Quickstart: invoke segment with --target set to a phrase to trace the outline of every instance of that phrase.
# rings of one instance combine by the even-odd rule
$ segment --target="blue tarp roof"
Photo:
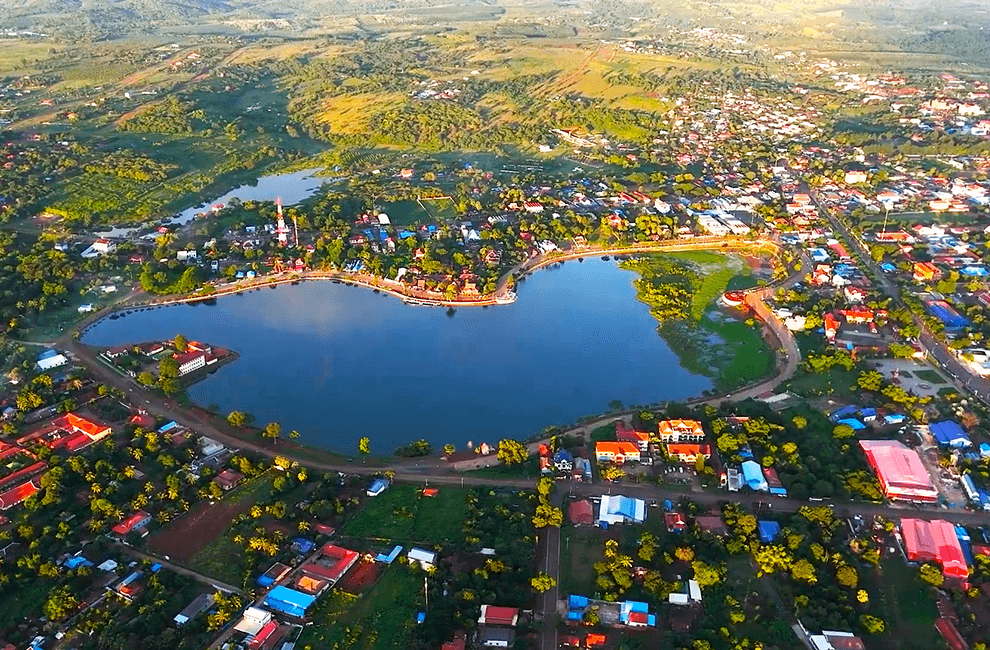
[[[981,455],[986,456],[990,456],[990,443],[981,443],[980,447],[980,451]]]
[[[568,605],[569,609],[583,609],[587,607],[589,603],[589,599],[587,597],[578,595],[570,595],[568,599]]]
[[[760,520],[758,523],[760,538],[762,542],[767,543],[773,542],[780,533],[780,526],[778,522],[770,520]]]
[[[884,416],[885,422],[889,424],[895,424],[903,422],[905,420],[905,416],[902,414],[888,414]]]
[[[970,446],[972,442],[959,424],[950,420],[930,424],[930,431],[939,444],[952,447],[963,447]]]
[[[877,412],[875,408],[864,408],[860,410],[860,415],[863,417],[867,417],[876,416]]]
[[[402,545],[396,545],[388,555],[381,553],[376,556],[375,560],[382,563],[390,564],[396,559],[403,549]]]
[[[853,430],[858,431],[862,430],[866,428],[864,424],[859,420],[855,418],[845,418],[838,421],[838,424],[842,424],[850,426]]]

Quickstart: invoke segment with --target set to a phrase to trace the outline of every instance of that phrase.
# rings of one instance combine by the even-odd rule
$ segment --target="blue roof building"
[[[396,545],[389,554],[379,553],[375,558],[375,562],[382,562],[386,564],[390,564],[396,559],[403,549],[402,545]]]
[[[315,543],[310,540],[300,537],[292,539],[292,544],[291,546],[293,551],[299,554],[307,554],[315,548]]]
[[[940,445],[958,449],[960,448],[972,446],[972,442],[959,424],[953,421],[948,420],[930,425],[930,430],[933,436]]]
[[[273,610],[292,616],[299,618],[304,616],[306,611],[313,603],[316,599],[314,596],[279,585],[272,589],[265,598],[264,605]]]
[[[990,443],[981,443],[980,448],[980,455],[984,457],[990,457]]]
[[[780,535],[780,526],[778,522],[770,520],[758,520],[758,526],[761,543],[772,543]]]
[[[63,565],[66,569],[75,569],[81,567],[92,567],[93,563],[81,555],[77,555],[66,560]]]
[[[859,407],[854,405],[850,405],[839,409],[831,413],[829,417],[834,421],[837,421],[843,418],[854,415],[859,411]]]
[[[906,421],[906,416],[902,414],[886,414],[884,417],[884,424],[889,425],[897,425],[902,424]]]
[[[838,420],[837,424],[850,426],[854,431],[861,431],[866,429],[865,424],[859,420],[855,418],[843,418],[845,419]]]
[[[768,491],[768,484],[763,473],[760,465],[751,459],[743,462],[741,467],[745,483],[751,489],[755,491]]]
[[[367,489],[367,495],[372,497],[377,496],[389,487],[389,480],[382,478],[376,478],[371,483]]]

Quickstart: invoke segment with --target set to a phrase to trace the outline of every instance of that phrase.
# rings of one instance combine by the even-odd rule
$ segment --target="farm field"
[[[267,499],[271,491],[271,477],[264,475],[238,487],[218,503],[201,502],[198,507],[153,536],[148,543],[149,548],[157,553],[169,555],[173,560],[207,574],[237,584],[240,580],[240,571],[232,571],[232,566],[238,563],[238,556],[243,556],[243,548],[234,545],[225,533],[234,517],[249,510],[253,503]]]

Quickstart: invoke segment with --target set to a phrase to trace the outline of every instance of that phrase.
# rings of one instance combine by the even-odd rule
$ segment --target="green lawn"
[[[394,485],[378,496],[365,498],[364,508],[345,524],[341,530],[342,536],[351,537],[423,543],[436,543],[452,540],[459,534],[462,521],[466,515],[466,490],[447,486],[440,488],[437,497],[422,497],[420,487],[411,485]]]
[[[947,383],[944,377],[934,370],[930,369],[922,369],[914,372],[916,378],[934,385],[943,384]]]
[[[849,371],[836,367],[822,373],[810,373],[799,375],[787,385],[787,389],[798,395],[806,397],[828,394],[842,398],[851,395],[851,389],[856,386],[856,380],[860,371],[855,370]]]
[[[501,463],[491,466],[467,471],[466,474],[477,476],[516,478],[535,478],[539,472],[538,461],[536,456],[530,456],[524,463],[515,465],[505,465]]]
[[[909,566],[897,555],[881,564],[880,576],[873,572],[866,573],[873,612],[885,621],[887,647],[903,650],[926,650],[940,646],[940,637],[934,627],[937,612],[931,588],[923,586],[917,578],[917,568]]]
[[[47,579],[36,578],[31,580],[26,584],[21,583],[16,589],[10,591],[0,599],[0,627],[5,629],[14,626],[29,616],[37,616],[47,598],[49,591],[56,583]]]
[[[605,538],[600,529],[593,527],[574,527],[565,525],[561,532],[560,563],[560,593],[565,594],[577,594],[591,597],[596,591],[596,574],[593,567],[594,563],[602,561]]]
[[[367,650],[403,650],[406,646],[423,594],[423,574],[414,572],[407,567],[395,563],[388,567],[375,585],[367,594],[354,600],[335,591],[318,601],[311,618],[313,624],[305,626],[296,646],[303,648],[311,646],[315,649],[343,647]]]

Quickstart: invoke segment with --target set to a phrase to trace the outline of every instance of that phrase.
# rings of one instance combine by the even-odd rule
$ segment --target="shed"
[[[200,613],[210,608],[214,602],[214,596],[211,592],[200,595],[188,605],[178,614],[173,619],[177,625],[182,625],[194,618]]]
[[[379,553],[375,558],[375,562],[382,562],[386,564],[390,564],[396,559],[403,549],[402,545],[396,545],[389,554]]]
[[[840,419],[837,423],[841,425],[846,425],[850,427],[855,431],[860,431],[865,430],[866,427],[865,424],[856,418],[846,418]]]
[[[383,492],[389,487],[389,480],[382,478],[375,478],[369,485],[366,492],[368,497],[372,497],[380,495]]]

